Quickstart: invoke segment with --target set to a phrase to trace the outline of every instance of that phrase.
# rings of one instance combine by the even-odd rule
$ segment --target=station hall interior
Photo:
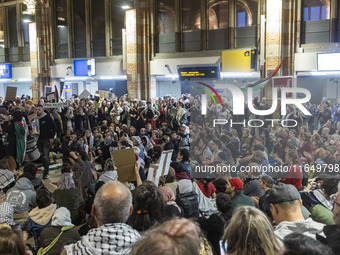
[[[318,103],[322,95],[334,101],[340,96],[339,81],[340,72],[339,55],[327,54],[321,59],[322,53],[335,53],[339,51],[340,31],[340,5],[338,0],[159,0],[46,0],[29,0],[19,1],[1,0],[0,5],[0,96],[5,98],[7,87],[17,87],[17,96],[27,95],[36,100],[44,95],[46,86],[57,87],[62,98],[81,94],[85,89],[93,95],[100,90],[112,92],[119,97],[127,93],[130,98],[151,99],[169,94],[176,97],[190,92],[190,79],[181,76],[178,69],[183,66],[193,68],[206,65],[207,69],[217,63],[219,70],[217,78],[195,77],[191,81],[204,82],[214,87],[219,84],[231,84],[241,87],[269,76],[280,65],[276,77],[291,76],[291,86],[306,88],[312,93],[311,103]],[[254,90],[254,94],[270,93],[271,82],[267,86]],[[92,61],[92,71],[88,65],[81,65]]]

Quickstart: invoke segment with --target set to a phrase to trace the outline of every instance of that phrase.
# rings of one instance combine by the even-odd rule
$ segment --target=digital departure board
[[[182,80],[189,79],[193,79],[193,78],[197,79],[201,78],[202,79],[220,79],[220,68],[219,64],[215,64],[213,65],[206,65],[186,66],[178,66],[179,79]]]
[[[12,75],[11,64],[0,64],[0,78],[3,79],[7,79],[12,78]]]
[[[81,60],[74,60],[74,75],[77,76],[95,76],[96,74],[95,59],[83,59]]]

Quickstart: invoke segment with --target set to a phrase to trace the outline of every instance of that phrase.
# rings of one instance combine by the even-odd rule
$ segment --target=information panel
[[[220,79],[220,69],[219,64],[215,64],[213,65],[206,65],[186,66],[178,66],[179,79],[182,80],[195,78],[210,79]]]
[[[318,71],[340,71],[340,53],[318,53],[317,56],[317,67]]]
[[[0,78],[3,79],[7,79],[12,78],[12,75],[11,64],[0,64]]]
[[[97,75],[96,74],[95,59],[84,59],[82,60],[74,60],[74,75],[77,76],[89,76],[89,77]]]

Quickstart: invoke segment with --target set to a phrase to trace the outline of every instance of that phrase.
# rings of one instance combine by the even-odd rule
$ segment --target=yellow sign
[[[242,72],[255,71],[256,67],[256,50],[252,49],[247,49],[245,50],[227,50],[222,52],[222,72]]]

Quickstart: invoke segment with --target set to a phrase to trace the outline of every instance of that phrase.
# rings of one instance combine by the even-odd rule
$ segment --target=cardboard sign
[[[171,161],[173,150],[169,150],[167,151],[163,151],[161,155],[160,162],[159,160],[159,165],[156,174],[155,178],[162,176],[167,175],[169,171]]]
[[[90,92],[85,89],[79,96],[79,99],[84,99],[82,98],[86,99],[90,96]]]
[[[17,92],[17,87],[7,87],[6,90],[6,95],[5,100],[8,101],[15,101]]]
[[[148,170],[148,173],[147,180],[153,182],[157,187],[159,183],[159,177],[156,177],[156,175],[158,168],[159,165],[157,164],[150,164],[150,166]]]
[[[117,167],[118,179],[121,182],[127,182],[136,181],[135,168],[136,159],[135,158],[134,150],[135,149],[132,148],[128,149],[113,151],[111,153],[112,158],[114,159],[115,165]]]

